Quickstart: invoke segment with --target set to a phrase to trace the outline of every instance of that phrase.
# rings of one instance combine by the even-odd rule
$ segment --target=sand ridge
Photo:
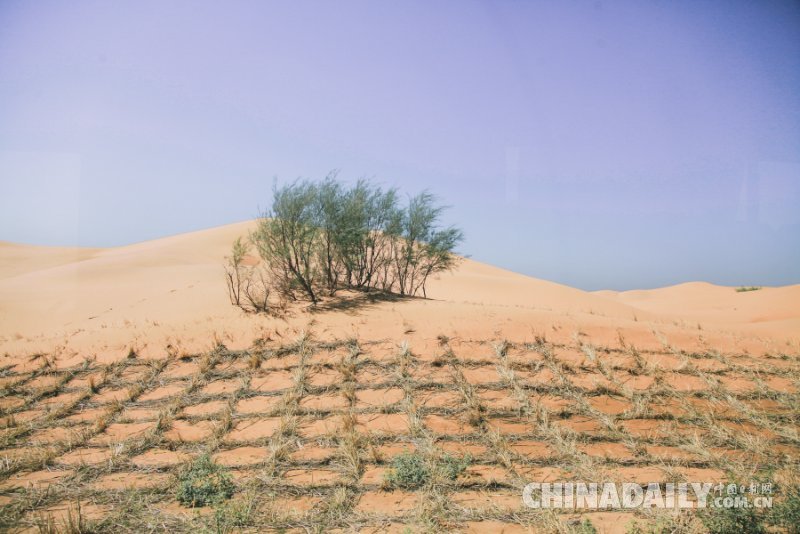
[[[364,330],[393,339],[408,336],[430,340],[441,334],[474,339],[497,334],[520,341],[543,335],[567,341],[582,336],[601,346],[618,344],[621,338],[642,347],[669,344],[685,351],[711,344],[723,351],[796,351],[800,329],[800,285],[738,293],[733,289],[697,281],[654,290],[589,292],[518,274],[465,258],[454,272],[443,274],[429,284],[428,298],[374,303],[346,312],[297,310],[282,319],[245,314],[229,304],[221,268],[234,238],[247,235],[256,223],[247,221],[125,246],[105,249],[75,249],[0,243],[0,340],[8,359],[25,354],[56,351],[66,360],[87,356],[113,361],[133,348],[144,353],[194,352],[208,349],[221,339],[231,346],[246,347],[266,332],[284,336],[303,329],[312,321],[329,337],[342,338]]]

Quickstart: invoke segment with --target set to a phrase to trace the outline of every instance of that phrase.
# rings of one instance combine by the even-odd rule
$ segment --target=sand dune
[[[3,279],[48,268],[89,259],[103,249],[52,247],[26,245],[8,242],[0,241],[0,279]]]
[[[591,293],[514,273],[465,258],[457,270],[429,283],[428,300],[416,299],[375,304],[346,312],[294,313],[283,319],[246,315],[229,304],[222,276],[222,264],[232,241],[254,227],[250,221],[105,250],[54,248],[0,243],[0,338],[8,355],[60,349],[66,354],[114,358],[133,344],[142,350],[163,351],[165,346],[182,344],[187,351],[210,347],[214,336],[245,346],[266,330],[280,331],[302,328],[312,318],[328,336],[344,335],[357,328],[393,335],[435,336],[446,331],[464,336],[501,335],[526,338],[542,333],[566,339],[585,334],[599,344],[615,342],[621,334],[642,344],[663,343],[664,338],[688,349],[710,340],[728,347],[780,350],[796,342],[800,326],[800,285],[737,294],[734,289],[696,282],[656,290]]]
[[[800,285],[780,287],[765,287],[757,291],[737,292],[735,287],[719,286],[704,282],[690,282],[668,287],[650,290],[637,290],[611,293],[605,292],[598,294],[611,300],[661,315],[679,317],[689,320],[705,321],[714,324],[725,324],[754,325],[760,323],[794,323],[796,332],[800,327],[800,323],[796,322],[800,314]]]

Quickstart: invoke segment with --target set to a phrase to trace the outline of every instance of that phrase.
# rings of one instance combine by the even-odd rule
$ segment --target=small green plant
[[[743,286],[736,288],[736,292],[745,292],[756,291],[762,289],[762,287],[758,286]]]
[[[220,502],[215,506],[213,519],[209,529],[218,534],[224,534],[239,531],[239,527],[243,527],[252,526],[255,506],[255,495],[251,495],[243,499],[237,499],[226,502]]]
[[[769,519],[771,524],[784,528],[790,534],[796,534],[800,533],[800,486],[792,486],[787,489],[786,498],[772,509]]]
[[[420,454],[407,451],[393,458],[391,466],[385,476],[385,480],[391,487],[408,488],[415,488],[425,485],[430,479],[455,481],[468,468],[472,460],[470,454],[462,457],[455,456],[445,453],[432,465]]]
[[[203,455],[198,458],[179,475],[179,484],[177,496],[178,501],[184,505],[193,507],[219,503],[233,495],[234,485],[227,469],[214,463],[208,455]]]
[[[710,534],[728,534],[732,533],[751,534],[761,534],[766,532],[766,531],[761,519],[754,508],[738,507],[717,507],[713,508],[708,508],[700,512],[698,516]]]
[[[579,534],[597,534],[598,531],[589,519],[586,518],[576,527],[575,532]]]
[[[444,454],[439,464],[440,470],[445,478],[449,480],[456,480],[470,465],[472,461],[471,455],[468,454],[462,457],[453,456],[449,454]]]
[[[406,451],[392,459],[391,467],[387,472],[384,479],[391,487],[408,488],[417,488],[427,483],[431,475],[430,469],[422,455]]]
[[[672,515],[660,516],[646,523],[640,523],[636,521],[631,521],[627,527],[626,534],[673,534],[677,532],[693,532],[697,530],[692,527],[693,517],[685,513],[678,515]]]

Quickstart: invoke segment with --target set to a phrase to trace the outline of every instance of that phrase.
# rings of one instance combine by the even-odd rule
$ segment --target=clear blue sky
[[[272,179],[320,178],[336,167],[348,180],[366,176],[411,193],[427,187],[453,205],[446,218],[466,230],[462,251],[479,260],[586,289],[652,287],[698,279],[718,283],[779,285],[800,282],[800,3],[748,1],[445,2],[65,2],[1,0],[0,5],[0,239],[50,245],[113,246],[243,220],[269,204]]]

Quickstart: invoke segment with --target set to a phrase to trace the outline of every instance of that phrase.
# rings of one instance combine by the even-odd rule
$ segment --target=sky
[[[365,177],[410,195],[428,188],[450,206],[442,222],[461,226],[466,237],[459,251],[477,260],[587,290],[649,288],[696,280],[728,285],[800,284],[800,3],[763,1],[641,1],[234,2],[173,1],[65,2],[0,0],[0,240],[60,246],[116,246],[246,220],[270,204],[272,184],[303,178],[320,179],[336,168],[345,181]]]

